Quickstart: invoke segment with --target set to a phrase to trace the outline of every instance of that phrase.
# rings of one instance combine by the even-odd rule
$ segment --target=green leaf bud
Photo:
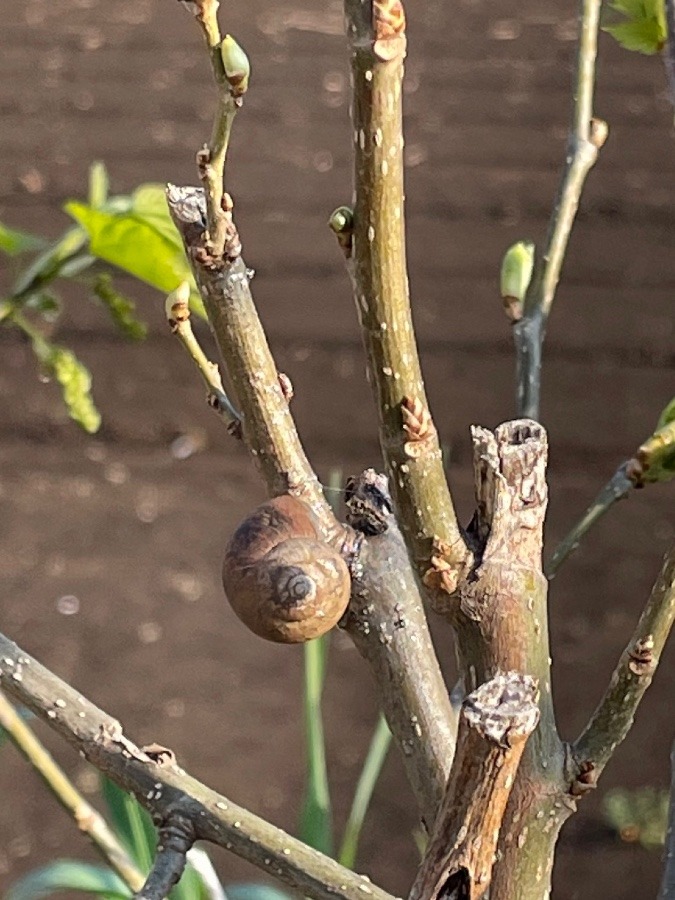
[[[242,48],[231,35],[226,35],[220,45],[220,50],[226,79],[230,87],[233,97],[240,98],[247,91],[251,68],[248,57]]]
[[[522,317],[522,309],[525,296],[531,280],[534,265],[535,251],[535,246],[532,241],[522,240],[509,247],[505,254],[502,262],[500,278],[500,289],[506,312],[512,321],[519,321]]]

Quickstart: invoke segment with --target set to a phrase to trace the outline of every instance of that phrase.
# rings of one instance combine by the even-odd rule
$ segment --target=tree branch
[[[448,694],[433,646],[421,597],[391,505],[385,477],[368,470],[347,484],[348,522],[358,531],[365,535],[359,550],[350,605],[341,624],[373,671],[381,704],[394,739],[401,753],[407,776],[418,802],[424,824],[431,829],[443,796],[454,753],[456,726]]]
[[[650,684],[662,651],[675,618],[675,546],[668,555],[633,635],[622,655],[612,676],[609,687],[585,729],[573,746],[573,757],[577,765],[581,767],[586,782],[590,781],[591,769],[593,780],[597,779],[620,743],[624,740],[633,722],[639,703]]]
[[[249,282],[252,275],[241,258],[241,245],[233,217],[233,201],[224,188],[225,158],[234,111],[240,106],[248,84],[249,69],[246,55],[231,37],[222,42],[217,16],[218,0],[195,0],[186,4],[194,13],[207,43],[219,100],[214,122],[211,144],[199,153],[197,161],[203,189],[168,187],[167,198],[171,216],[183,240],[187,256],[206,308],[208,317],[243,419],[243,438],[255,459],[272,496],[291,493],[304,499],[319,518],[328,539],[340,544],[343,534],[324,497],[319,482],[302,448],[283,388],[252,298]]]
[[[24,652],[4,635],[0,635],[0,688],[44,720],[98,769],[124,789],[130,791],[157,821],[163,822],[178,814],[193,823],[195,840],[205,840],[226,848],[304,895],[320,900],[368,900],[393,900],[388,894],[372,884],[205,786],[176,766],[171,751],[155,747],[139,748],[125,736],[120,723],[96,707],[75,690]]]
[[[617,470],[612,477],[600,491],[595,499],[578,522],[574,526],[556,548],[550,560],[544,570],[550,581],[554,578],[560,567],[573,552],[578,548],[579,544],[588,531],[608,512],[615,503],[628,495],[635,485],[627,473],[629,463],[624,463]]]
[[[664,855],[665,860],[664,871],[658,900],[675,900],[675,742],[671,751],[671,783],[669,813]]]
[[[571,231],[586,178],[607,136],[607,124],[593,117],[593,99],[600,11],[603,0],[580,0],[580,34],[573,113],[564,172],[549,224],[549,228],[543,253],[537,254],[533,278],[526,296],[523,318],[513,326],[517,365],[517,416],[539,419],[541,375],[541,357],[547,322],[555,294]]]
[[[40,776],[57,800],[72,817],[80,831],[86,834],[104,859],[133,892],[143,885],[144,877],[101,815],[83,798],[30,728],[21,718],[4,695],[0,691],[0,725],[20,752]],[[0,664],[7,664],[6,660],[0,660]]]
[[[501,671],[516,671],[536,678],[540,689],[540,721],[526,747],[504,818],[499,841],[499,859],[494,869],[492,891],[495,897],[528,900],[543,896],[551,873],[542,860],[551,860],[558,830],[569,810],[562,807],[566,788],[564,773],[564,749],[557,732],[551,693],[547,598],[547,581],[541,569],[543,527],[547,501],[546,469],[547,439],[544,428],[532,420],[518,420],[500,425],[494,433],[482,428],[473,428],[474,462],[477,510],[466,534],[477,562],[473,571],[462,581],[447,616],[456,631],[460,669],[466,690],[472,691]],[[524,854],[521,847],[526,839],[529,850]]]
[[[467,549],[462,538],[444,472],[438,435],[429,412],[414,334],[409,299],[405,245],[402,116],[402,77],[406,43],[404,11],[399,0],[345,0],[344,7],[352,56],[356,202],[350,234],[342,233],[339,223],[331,220],[347,256],[379,419],[380,442],[401,527],[417,570],[442,601],[454,587],[467,559]]]
[[[158,842],[156,856],[151,870],[142,888],[135,896],[139,900],[164,900],[172,889],[179,881],[184,871],[187,861],[187,855],[194,842],[194,828],[191,820],[175,813],[169,813],[169,818],[158,828]]]
[[[512,672],[505,675],[498,675],[468,696],[462,704],[455,759],[442,806],[423,860],[410,894],[410,900],[466,899],[480,900],[489,888],[502,819],[525,745],[539,718],[536,681],[531,677]]]

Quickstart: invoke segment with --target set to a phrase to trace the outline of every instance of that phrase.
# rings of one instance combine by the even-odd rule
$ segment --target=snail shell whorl
[[[304,502],[292,496],[282,496],[263,503],[238,527],[227,548],[223,565],[223,583],[226,595],[236,614],[253,632],[266,639],[286,643],[304,642],[323,634],[335,626],[345,611],[350,597],[351,581],[347,565],[338,552],[321,540],[319,527],[314,514]]]

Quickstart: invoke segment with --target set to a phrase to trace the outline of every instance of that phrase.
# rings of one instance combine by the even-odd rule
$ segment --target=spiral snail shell
[[[237,528],[226,549],[222,574],[225,593],[236,614],[254,633],[268,640],[285,643],[301,643],[320,636],[335,626],[347,608],[351,589],[351,580],[348,567],[341,555],[321,539],[321,533],[315,515],[303,501],[291,496],[284,495],[265,502],[255,510]]]

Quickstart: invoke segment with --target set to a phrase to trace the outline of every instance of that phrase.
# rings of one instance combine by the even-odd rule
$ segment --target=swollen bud
[[[220,50],[226,79],[229,84],[233,98],[240,98],[247,92],[251,68],[248,57],[242,48],[231,35],[226,35],[220,45]]]
[[[177,288],[167,296],[165,303],[165,311],[167,319],[172,326],[177,323],[184,322],[190,317],[189,301],[190,295],[190,285],[188,281],[184,281],[179,284]]]
[[[328,222],[329,226],[336,236],[339,244],[347,258],[351,257],[352,251],[354,218],[353,211],[350,207],[342,206],[336,209],[331,215]]]
[[[502,262],[500,278],[500,290],[507,316],[515,323],[522,318],[524,299],[531,280],[534,265],[535,251],[535,244],[531,241],[519,241],[510,247],[506,252]]]

